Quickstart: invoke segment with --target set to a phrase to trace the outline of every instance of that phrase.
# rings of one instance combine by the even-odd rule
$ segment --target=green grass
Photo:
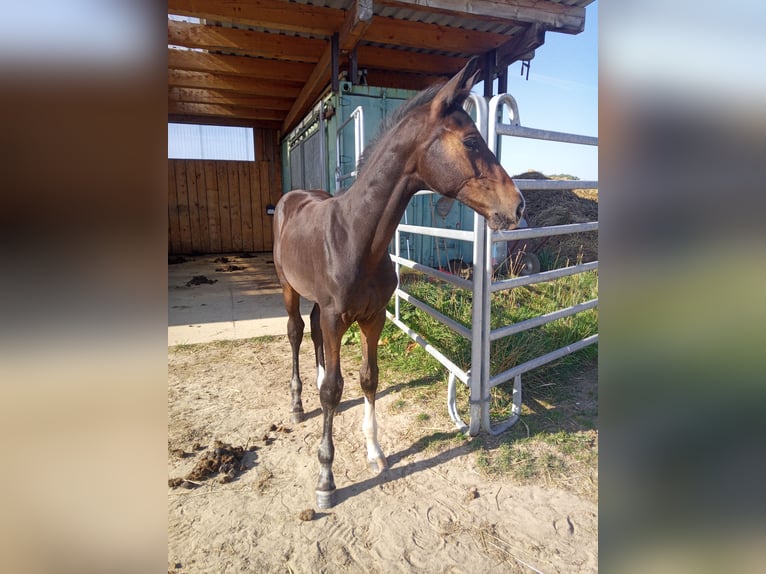
[[[510,478],[521,483],[539,483],[575,489],[591,497],[596,497],[597,437],[597,388],[580,388],[573,382],[577,376],[595,368],[598,351],[596,344],[522,375],[523,401],[521,419],[516,425],[498,437],[479,437],[468,440],[457,431],[429,437],[426,449],[439,451],[462,444],[475,453],[478,468],[489,476]],[[442,413],[445,385],[446,371],[442,366],[389,321],[384,331],[380,353],[380,367],[411,374],[401,389],[401,408],[421,407],[414,424],[423,425],[427,412]],[[598,297],[598,272],[590,272],[493,294],[491,298],[491,328],[494,329],[548,313]],[[495,375],[526,361],[580,340],[598,332],[598,311],[590,310],[493,342],[490,351],[491,373]],[[412,272],[403,283],[407,292],[470,329],[472,292]],[[421,311],[402,301],[400,307],[402,320],[464,370],[470,368],[471,356],[470,342]],[[512,386],[511,382],[492,388],[490,415],[494,423],[511,415]],[[458,384],[458,403],[462,413],[468,412],[468,390]],[[551,269],[559,264],[553,256],[543,263]]]
[[[548,282],[495,293],[491,296],[491,328],[494,329],[535,317],[596,298],[598,290],[598,272],[592,271]],[[584,312],[493,342],[490,351],[491,374],[495,375],[526,361],[580,340],[598,332],[598,314],[596,309]],[[464,370],[471,366],[471,343],[426,314],[405,302],[401,302],[401,316],[404,321]],[[407,282],[406,289],[413,296],[467,327],[471,325],[472,295],[470,291],[461,289],[433,280],[423,278]],[[552,379],[560,379],[592,362],[597,355],[595,345],[524,375],[525,384],[543,383]],[[420,357],[412,362],[410,351],[393,345],[391,358],[404,368],[412,367],[430,374],[439,364],[431,358],[424,363]],[[494,398],[498,416],[503,416],[510,407],[510,389],[503,384],[495,389]],[[387,340],[392,342],[401,339],[409,346],[410,340],[403,332],[397,335],[389,331]]]

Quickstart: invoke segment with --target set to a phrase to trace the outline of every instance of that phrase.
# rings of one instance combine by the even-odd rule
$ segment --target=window
[[[254,136],[252,128],[168,123],[168,158],[173,159],[237,160],[244,161],[254,161]]]

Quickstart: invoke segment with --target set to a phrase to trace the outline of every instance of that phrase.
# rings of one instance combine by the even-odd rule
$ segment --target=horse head
[[[472,58],[462,70],[441,87],[428,105],[427,117],[419,135],[420,143],[415,155],[418,174],[425,186],[447,197],[456,199],[485,217],[490,229],[511,229],[517,226],[523,215],[525,203],[522,195],[508,174],[491,151],[463,106],[478,76],[478,58]]]

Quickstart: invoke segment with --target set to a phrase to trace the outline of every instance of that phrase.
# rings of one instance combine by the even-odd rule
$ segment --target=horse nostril
[[[517,222],[518,221],[520,222],[523,216],[525,208],[525,202],[523,198],[522,197],[522,201],[518,204],[516,211]]]

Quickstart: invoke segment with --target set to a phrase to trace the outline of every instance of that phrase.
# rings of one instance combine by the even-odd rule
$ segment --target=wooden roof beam
[[[285,62],[253,58],[245,56],[232,56],[168,48],[168,68],[200,72],[213,72],[252,77],[267,80],[305,82],[312,72],[313,68],[311,63]]]
[[[185,102],[174,102],[172,101],[168,103],[168,114],[225,117],[254,120],[277,121],[282,121],[286,112],[277,110],[269,110],[261,108],[253,108],[220,104],[191,103]]]
[[[246,127],[261,128],[278,130],[281,125],[281,122],[240,118],[222,117],[170,113],[168,116],[168,123],[198,124],[205,125],[233,126],[238,127]]]
[[[584,30],[585,18],[585,8],[573,6],[547,0],[517,0],[513,1],[493,0],[474,0],[457,2],[453,0],[378,0],[381,4],[403,8],[451,14],[456,16],[467,15],[473,18],[477,17],[489,20],[509,20],[529,24],[540,24],[547,30],[572,34],[578,34]]]
[[[417,74],[409,73],[400,73],[388,70],[383,70],[367,68],[367,84],[377,86],[391,88],[396,88],[421,91],[437,83],[443,82],[449,78],[448,73],[443,76]]]
[[[168,91],[168,98],[170,102],[177,102],[231,105],[245,107],[255,107],[274,110],[288,111],[291,106],[291,100],[285,98],[262,96],[252,96],[242,95],[231,92],[202,89],[196,89],[177,87],[170,87]]]
[[[317,62],[319,55],[326,44],[324,40],[299,37],[240,29],[168,20],[168,44],[217,51],[233,52],[250,56],[300,62]]]
[[[508,40],[508,35],[489,32],[482,32],[439,25],[439,24],[402,20],[378,16],[374,16],[371,24],[364,37],[364,41],[385,44],[391,44],[408,48],[421,49],[470,54],[479,54],[498,47]]]
[[[218,0],[168,0],[168,13],[202,18],[215,21],[225,21],[248,26],[267,28],[289,32],[297,32],[329,37],[340,28],[344,21],[344,11],[289,2],[282,0],[245,0],[222,2]]]
[[[286,133],[300,121],[304,115],[319,98],[331,79],[333,54],[331,44],[324,51],[320,59],[286,117],[283,126],[283,132]],[[372,17],[372,2],[368,0],[356,0],[350,10],[346,13],[346,17],[341,27],[337,45],[339,49],[347,52],[352,51],[370,24]]]
[[[357,48],[358,64],[360,68],[370,68],[415,73],[429,73],[433,70],[440,70],[446,75],[452,75],[461,69],[467,62],[469,58],[445,56],[384,48],[362,45]]]
[[[168,69],[168,86],[173,87],[208,89],[220,91],[235,92],[245,95],[264,96],[273,96],[289,98],[293,98],[298,95],[302,84],[298,82],[263,81],[247,77],[235,76],[224,74],[173,69]]]

